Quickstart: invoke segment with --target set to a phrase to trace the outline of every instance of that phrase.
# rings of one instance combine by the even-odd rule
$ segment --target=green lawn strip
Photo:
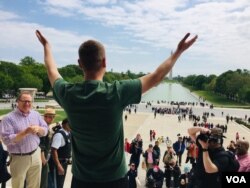
[[[59,122],[63,120],[65,117],[66,119],[66,114],[64,110],[56,110],[56,116],[54,122]],[[9,109],[3,109],[1,110],[0,111],[0,116],[3,116],[7,114],[13,110]],[[44,110],[39,110],[41,109],[37,110],[42,116],[44,114]]]
[[[11,111],[13,110],[10,109],[4,109],[0,110],[0,116],[2,116],[10,112]]]
[[[209,91],[193,91],[195,94],[204,98],[215,106],[218,107],[235,108],[244,108],[249,109],[250,107],[250,105],[244,104],[234,101],[230,100],[223,96],[221,96]]]

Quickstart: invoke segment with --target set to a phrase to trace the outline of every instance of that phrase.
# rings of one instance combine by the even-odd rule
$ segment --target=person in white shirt
[[[62,129],[60,129],[56,132],[55,133],[52,139],[51,149],[53,161],[55,165],[54,172],[54,179],[55,187],[59,188],[63,188],[63,186],[67,170],[67,167],[69,163],[71,156],[71,140],[70,129],[68,119],[64,119],[62,122]]]

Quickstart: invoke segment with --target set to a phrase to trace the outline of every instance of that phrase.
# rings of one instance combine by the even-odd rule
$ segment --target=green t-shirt
[[[104,182],[116,180],[124,177],[127,171],[124,150],[124,141],[123,120],[122,118],[123,110],[127,105],[132,104],[139,103],[141,99],[141,83],[139,79],[132,80],[116,81],[112,84],[95,80],[85,81],[82,83],[72,84],[62,79],[55,80],[54,89],[54,96],[57,101],[64,109],[68,117],[70,124],[72,136],[72,162],[73,160],[72,169],[73,176],[80,180],[90,182]]]

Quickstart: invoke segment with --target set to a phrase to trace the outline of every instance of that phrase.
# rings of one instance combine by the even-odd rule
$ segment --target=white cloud
[[[22,20],[18,15],[8,12],[0,11],[0,17],[5,19],[0,20],[0,39],[1,43],[0,48],[0,60],[3,60],[18,63],[20,59],[26,56],[31,56],[39,62],[43,62],[43,49],[35,34],[35,30],[39,29],[49,41],[51,44],[54,55],[57,62],[60,67],[69,64],[76,63],[78,58],[77,50],[81,42],[91,39],[96,39],[90,35],[81,35],[74,32],[70,31],[61,30],[35,23],[29,23]],[[116,44],[111,44],[107,45],[103,44],[108,47],[108,51],[115,53],[125,54],[132,52],[125,47],[122,47]],[[15,51],[15,55],[9,55],[14,53]],[[13,57],[17,55],[18,53],[18,57]]]
[[[8,20],[19,19],[20,17],[14,13],[1,10],[0,11],[0,21],[4,20],[7,21]]]
[[[78,19],[91,20],[91,22],[100,24],[107,28],[122,28],[120,35],[126,35],[126,39],[133,44],[138,45],[131,48],[120,43],[122,41],[114,41],[107,45],[107,50],[111,53],[132,54],[146,46],[155,50],[154,54],[157,50],[162,51],[166,48],[166,57],[168,54],[168,50],[175,49],[178,42],[188,31],[193,35],[198,34],[199,38],[194,46],[185,55],[183,60],[191,60],[196,64],[191,68],[195,67],[200,70],[207,67],[202,64],[202,62],[216,66],[202,71],[218,71],[217,67],[223,69],[235,67],[250,69],[249,61],[250,57],[250,0],[197,0],[193,1],[187,0],[170,0],[166,1],[158,0],[90,0],[83,1],[79,0],[64,0],[60,1],[54,0],[41,1],[41,5],[44,9],[51,14],[66,17],[73,17]],[[79,44],[79,37],[88,38],[70,30],[66,31],[60,31],[55,28],[43,26],[44,30],[52,40],[55,50],[59,51],[63,51],[68,55],[66,51],[73,53]],[[3,27],[8,26],[13,33],[13,35],[5,34],[1,37],[5,45],[9,45],[15,46],[15,43],[11,43],[11,39],[15,32],[15,26],[11,26],[10,20],[20,19],[18,16],[12,13],[0,11],[0,32]],[[20,24],[16,22],[18,32],[21,33],[19,37],[26,36],[25,32],[30,27],[34,28],[36,24],[22,22]],[[176,68],[186,68],[182,64],[178,64]],[[157,64],[160,57],[151,64]],[[150,53],[146,50],[142,50],[146,54]],[[145,66],[144,69],[151,69]],[[24,49],[26,44],[23,44]],[[35,44],[30,43],[31,46]],[[67,40],[61,40],[62,38]],[[152,57],[151,61],[154,61]]]
[[[97,5],[112,4],[118,3],[117,2],[117,0],[85,0],[90,4]]]
[[[61,1],[55,0],[47,0],[44,2],[45,1],[40,1],[40,3],[46,5],[46,6],[57,7],[61,8],[74,9],[79,7],[84,2],[80,0],[59,0]]]

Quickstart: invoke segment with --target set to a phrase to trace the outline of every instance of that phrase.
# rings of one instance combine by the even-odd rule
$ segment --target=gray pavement
[[[179,123],[178,120],[177,115],[158,115],[155,119],[151,109],[151,107],[146,109],[145,104],[138,105],[138,110],[136,114],[132,111],[132,113],[128,115],[128,120],[124,124],[124,129],[125,135],[130,141],[134,138],[137,133],[141,134],[143,141],[143,148],[145,151],[150,143],[154,145],[154,141],[150,142],[149,135],[149,130],[153,128],[156,132],[156,138],[162,136],[166,137],[167,135],[174,143],[177,139],[177,134],[181,134],[183,136],[187,136],[187,129],[193,126],[193,122],[188,120],[184,120]],[[233,116],[245,117],[245,115],[250,116],[250,110],[240,109],[232,109],[214,108],[212,112],[216,112],[214,117],[209,117],[207,121],[216,124],[226,124],[226,120],[225,117],[228,113]],[[238,124],[231,120],[228,125],[228,132],[224,135],[227,137],[224,142],[225,147],[229,144],[230,140],[235,140],[235,136],[236,132],[239,132],[241,138],[244,137],[249,141],[250,137],[250,130],[241,125]],[[138,171],[138,176],[140,180],[142,185],[139,187],[144,187],[145,183],[145,178],[146,172],[142,169],[140,164]],[[196,106],[198,107],[193,107],[193,111],[197,114],[201,114],[205,112],[211,111],[208,107],[200,107]],[[71,181],[71,166],[69,166],[65,183],[65,188],[69,188]],[[160,146],[162,155],[166,149],[166,144],[162,143]],[[183,169],[186,157],[186,153],[183,154],[182,164],[181,168]],[[126,154],[127,165],[129,160],[130,154]],[[162,160],[160,162],[160,168],[164,170]],[[10,187],[10,180],[7,184],[7,187]],[[224,116],[221,115],[222,110],[224,112]],[[141,161],[143,159],[141,156]]]
[[[193,122],[188,120],[184,120],[179,123],[176,115],[165,115],[163,116],[159,115],[154,119],[153,113],[148,113],[148,116],[135,133],[129,137],[129,141],[133,139],[138,132],[142,135],[143,143],[143,147],[145,151],[149,144],[154,144],[154,141],[150,143],[149,134],[149,130],[153,128],[156,132],[156,138],[159,137],[164,136],[164,139],[167,135],[174,143],[177,139],[177,134],[181,134],[183,136],[188,136],[187,129],[193,126]],[[224,135],[227,137],[224,141],[224,146],[227,146],[231,140],[235,140],[235,132],[239,132],[241,138],[245,137],[249,142],[250,130],[232,121],[228,125],[228,132]],[[224,117],[212,117],[208,119],[208,122],[212,122],[215,124],[225,125],[226,121]],[[145,178],[146,172],[140,166],[138,169],[139,178],[141,181],[144,188],[145,182]],[[162,143],[160,146],[162,155],[166,149],[166,144]],[[183,155],[181,170],[185,166],[186,152]],[[162,158],[160,164],[160,168],[164,170],[163,165]],[[137,116],[142,114],[145,115],[145,113],[138,113]],[[129,161],[129,153],[127,156],[127,161]],[[129,120],[130,116],[136,116],[133,114],[128,117]],[[126,121],[124,125],[126,127]],[[143,159],[141,156],[141,161]]]

